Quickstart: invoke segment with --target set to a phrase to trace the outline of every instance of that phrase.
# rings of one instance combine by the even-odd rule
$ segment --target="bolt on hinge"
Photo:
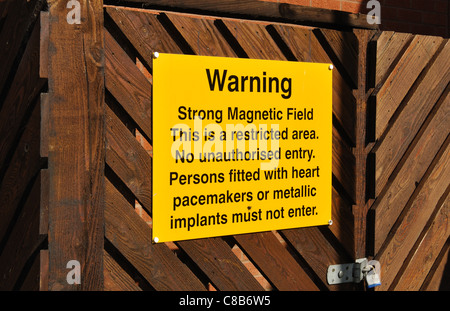
[[[332,265],[329,266],[327,272],[327,281],[329,285],[332,285],[352,282],[357,283],[361,282],[368,274],[368,272],[373,270],[376,268],[370,264],[367,258],[360,258],[355,261],[355,263],[342,264]]]

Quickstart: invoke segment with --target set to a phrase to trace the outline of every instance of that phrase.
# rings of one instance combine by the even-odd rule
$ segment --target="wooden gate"
[[[105,23],[106,91],[107,170],[105,220],[106,249],[113,262],[119,256],[122,264],[133,267],[143,283],[158,290],[179,289],[183,290],[213,288],[220,290],[260,290],[265,289],[298,290],[334,289],[339,287],[326,285],[326,270],[330,263],[351,261],[355,251],[353,225],[352,204],[355,200],[355,157],[351,150],[356,138],[355,127],[356,101],[353,89],[357,88],[358,38],[354,33],[323,29],[310,29],[297,26],[178,14],[166,12],[135,10],[117,7],[106,7]],[[151,77],[152,53],[156,51],[160,52],[265,59],[335,63],[338,68],[334,73],[333,102],[334,121],[333,138],[333,226],[289,230],[180,242],[170,245],[152,245],[151,240],[151,208],[150,185],[154,181],[150,180],[151,162]],[[124,274],[113,269],[108,270],[116,278]],[[255,275],[261,275],[260,282],[256,281]]]
[[[377,41],[377,68],[374,72],[375,90],[372,99],[372,114],[376,120],[373,124],[371,134],[376,142],[373,148],[371,159],[373,171],[373,195],[376,199],[371,207],[368,222],[370,229],[368,233],[370,248],[368,252],[381,262],[383,276],[381,290],[436,290],[440,287],[448,289],[449,281],[448,262],[450,226],[448,221],[449,207],[450,155],[449,149],[450,113],[450,42],[444,38],[387,32],[382,32]],[[442,278],[443,269],[447,269],[446,278]]]
[[[328,28],[303,26],[300,7],[251,1],[241,6],[230,0],[222,6],[209,6],[213,1],[204,2],[210,14],[179,13],[186,8],[180,1],[152,1],[166,10],[106,5],[96,1],[83,8],[81,25],[68,24],[65,19],[67,12],[64,1],[56,1],[33,23],[23,41],[26,48],[20,64],[12,74],[17,81],[9,85],[0,80],[2,103],[0,115],[4,120],[14,113],[19,123],[11,128],[1,122],[2,143],[0,155],[5,162],[1,169],[0,267],[0,289],[81,290],[338,290],[365,289],[364,284],[327,285],[326,272],[329,265],[350,262],[363,257],[381,261],[383,285],[376,289],[436,290],[449,288],[446,271],[449,245],[448,198],[450,179],[448,158],[450,55],[448,39],[363,29],[364,16],[332,14],[327,10],[324,19]],[[333,63],[333,132],[332,225],[158,244],[151,242],[152,219],[151,184],[152,156],[152,53],[156,52],[326,63]],[[82,284],[69,284],[67,263],[73,259],[81,263]],[[0,6],[0,30],[14,20],[2,18],[26,5],[24,0],[15,5]],[[29,11],[45,10],[40,0],[28,2]],[[332,27],[333,17],[347,27]],[[15,95],[22,85],[24,97],[16,99]],[[171,2],[180,4],[179,10],[171,9]],[[252,21],[241,17],[259,15]],[[1,42],[9,39],[2,31]],[[22,161],[28,165],[19,169]]]

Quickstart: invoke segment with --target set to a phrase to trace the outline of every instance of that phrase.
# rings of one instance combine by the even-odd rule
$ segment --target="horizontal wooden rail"
[[[367,15],[326,9],[318,8],[282,3],[269,2],[253,0],[162,0],[128,0],[126,6],[136,2],[140,7],[160,9],[167,9],[173,11],[182,11],[192,13],[206,14],[248,19],[257,19],[315,26],[338,28],[351,28],[378,29],[378,25],[367,23]],[[106,4],[117,5],[123,5],[124,1],[119,1],[111,0],[103,2]]]

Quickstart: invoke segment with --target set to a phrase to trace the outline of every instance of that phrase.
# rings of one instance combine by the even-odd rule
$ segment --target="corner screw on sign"
[[[80,24],[81,22],[81,17],[80,19],[81,13],[81,6],[79,1],[75,0],[69,0],[66,7],[69,9],[71,9],[68,13],[66,19],[68,24]]]

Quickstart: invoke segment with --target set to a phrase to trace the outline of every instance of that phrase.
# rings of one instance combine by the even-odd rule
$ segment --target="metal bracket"
[[[364,276],[367,271],[368,262],[367,258],[360,258],[355,261],[355,263],[344,264],[330,265],[327,271],[327,280],[328,284],[332,285],[352,282],[357,283],[361,282]]]

